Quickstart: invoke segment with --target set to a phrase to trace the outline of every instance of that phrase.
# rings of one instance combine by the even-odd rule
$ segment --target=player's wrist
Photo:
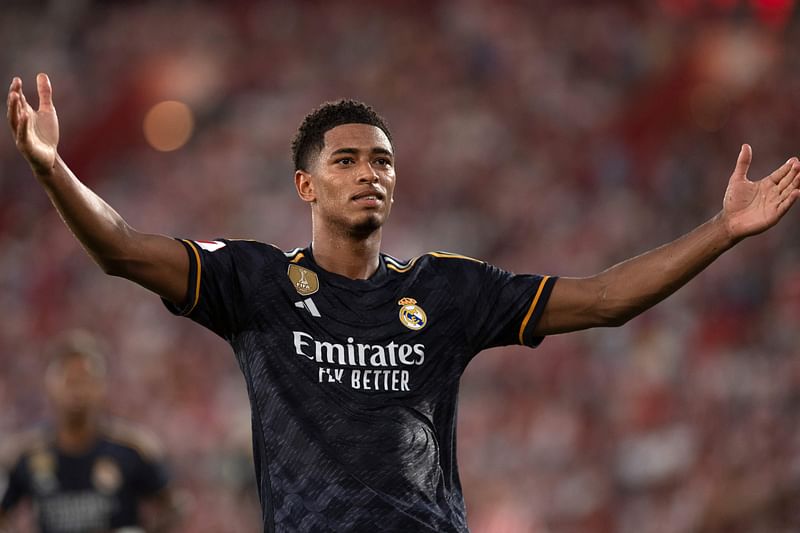
[[[725,249],[729,248],[747,236],[738,230],[735,220],[731,218],[729,214],[724,209],[711,219],[710,223],[714,234]]]
[[[44,185],[51,185],[58,173],[59,167],[64,164],[56,152],[51,161],[38,161],[31,158],[28,161],[32,171],[37,180]]]

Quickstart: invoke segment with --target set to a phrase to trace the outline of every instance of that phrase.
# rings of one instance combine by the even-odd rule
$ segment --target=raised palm
[[[28,103],[22,91],[22,81],[18,78],[13,78],[9,91],[7,103],[7,117],[18,148],[31,165],[35,172],[46,172],[53,168],[56,159],[59,136],[59,128],[57,116],[52,100],[52,89],[49,79],[46,74],[38,74],[37,79],[37,90],[39,98],[39,109],[35,111]]]
[[[752,158],[752,148],[748,145],[743,145],[737,161],[736,167],[729,181],[723,204],[723,214],[732,237],[739,239],[762,232],[775,224],[788,210],[800,195],[800,163],[797,158],[793,157],[769,175],[758,181],[751,181],[746,177]]]

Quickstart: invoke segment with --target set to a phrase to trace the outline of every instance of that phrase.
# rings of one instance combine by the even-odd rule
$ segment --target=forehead
[[[364,150],[370,150],[374,148],[380,148],[391,151],[391,144],[385,133],[378,127],[366,124],[344,124],[333,128],[327,131],[324,136],[324,144],[323,153],[330,153],[339,149],[346,148],[352,148]]]

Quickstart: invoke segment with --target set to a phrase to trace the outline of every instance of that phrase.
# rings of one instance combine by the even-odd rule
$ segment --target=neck
[[[381,229],[380,228],[363,237],[350,235],[333,235],[314,227],[312,245],[315,262],[321,267],[330,272],[352,279],[367,279],[375,273],[379,266],[380,260]]]
[[[58,421],[56,428],[56,438],[59,448],[63,451],[69,453],[77,453],[87,450],[95,440],[97,435],[96,425],[93,416],[87,414],[84,416],[68,418],[63,418]]]

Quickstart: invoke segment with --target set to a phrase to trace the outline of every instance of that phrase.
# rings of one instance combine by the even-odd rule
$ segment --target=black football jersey
[[[9,476],[7,489],[0,504],[0,509],[7,512],[25,497],[32,500],[40,533],[103,533],[121,528],[139,526],[138,506],[142,498],[160,491],[167,485],[168,477],[164,464],[150,453],[135,429],[107,426],[93,445],[81,454],[66,454],[57,447],[53,431],[42,430],[25,437]]]
[[[457,396],[460,376],[472,357],[486,347],[513,344],[537,345],[541,340],[531,334],[553,287],[556,278],[533,275],[513,275],[475,259],[443,252],[428,253],[405,263],[382,253],[378,270],[367,280],[354,280],[324,270],[315,263],[311,247],[286,253],[271,245],[243,240],[183,241],[190,258],[189,294],[183,309],[167,303],[172,312],[186,315],[225,338],[232,346],[245,379],[251,405],[255,466],[265,531],[296,532],[344,531],[467,532],[465,508],[457,470],[455,444]]]

